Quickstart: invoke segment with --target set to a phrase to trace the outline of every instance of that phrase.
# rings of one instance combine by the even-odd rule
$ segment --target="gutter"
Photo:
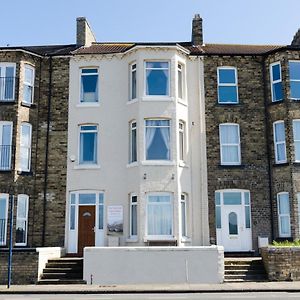
[[[53,72],[52,63],[52,56],[49,56],[49,74],[48,95],[48,101],[47,105],[48,109],[47,114],[47,122],[46,143],[45,155],[44,176],[44,192],[43,190],[44,195],[43,200],[43,216],[42,235],[42,244],[43,248],[45,246],[46,226],[46,219],[47,203],[47,199],[48,177],[48,159],[50,131],[51,111],[52,89],[52,70]]]

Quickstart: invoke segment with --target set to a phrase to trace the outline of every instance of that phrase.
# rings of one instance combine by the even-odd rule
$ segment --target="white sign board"
[[[123,233],[123,206],[119,205],[112,205],[107,207],[107,223],[108,235],[122,235]]]

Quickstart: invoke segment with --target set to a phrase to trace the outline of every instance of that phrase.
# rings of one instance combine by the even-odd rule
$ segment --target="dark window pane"
[[[280,66],[278,63],[277,65],[273,65],[272,68],[273,81],[280,80],[281,76],[280,71]]]
[[[219,86],[218,90],[219,92],[219,102],[222,103],[226,103],[230,102],[232,103],[236,103],[238,102],[237,95],[237,87],[235,86]]]
[[[169,90],[168,75],[168,70],[147,70],[147,75],[146,73],[147,78],[147,82],[146,95],[162,95],[164,96],[169,94],[168,88]]]
[[[237,214],[233,212],[231,212],[228,217],[229,227],[229,234],[232,235],[238,235],[237,217]]]
[[[291,98],[296,99],[300,99],[300,81],[296,81],[298,82],[290,82],[290,88]]]
[[[216,228],[219,228],[217,229],[221,228],[221,208],[220,206],[216,206]]]
[[[295,80],[300,80],[300,62],[289,62],[290,79]]]
[[[225,192],[224,191],[223,196],[224,205],[241,205],[241,192]]]
[[[278,101],[276,100],[281,100],[283,99],[283,95],[282,82],[278,82],[278,83],[273,84],[273,100]]]
[[[246,228],[250,228],[251,227],[250,224],[250,206],[245,206],[245,222]]]
[[[236,82],[235,73],[235,69],[219,69],[219,83],[224,84],[224,83],[228,83],[235,84]]]

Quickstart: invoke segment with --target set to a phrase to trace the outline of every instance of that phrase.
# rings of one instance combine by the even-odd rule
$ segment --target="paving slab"
[[[284,291],[291,292],[300,292],[300,281],[294,282],[251,282],[233,283],[211,284],[178,284],[162,285],[158,284],[134,285],[111,285],[107,286],[95,285],[12,285],[9,289],[3,285],[0,286],[0,294],[114,294],[137,293],[186,293],[201,292],[205,293],[232,292],[280,292]]]

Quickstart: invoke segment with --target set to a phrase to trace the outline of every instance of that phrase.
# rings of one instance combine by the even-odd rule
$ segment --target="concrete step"
[[[228,281],[229,280],[236,280],[236,279],[252,281],[257,281],[266,280],[266,278],[265,274],[259,274],[261,275],[255,274],[250,275],[248,274],[238,274],[240,275],[235,274],[231,274],[229,275],[225,275],[224,279]]]
[[[82,273],[82,268],[78,267],[65,267],[63,268],[45,268],[43,272],[44,273]]]
[[[81,279],[81,281],[83,276],[82,273],[43,273],[42,278],[43,279]]]
[[[226,265],[225,268],[227,270],[264,270],[264,266],[262,265],[253,266],[251,265]]]
[[[238,270],[225,270],[225,277],[226,275],[230,275],[237,274],[235,275],[243,274],[250,275],[254,274],[254,275],[256,274],[261,275],[259,274],[263,274],[265,275],[266,273],[264,269],[254,270],[245,270],[242,269]]]
[[[86,281],[85,281],[81,279],[40,279],[37,284],[41,285],[45,284],[49,285],[62,284],[86,284]]]

